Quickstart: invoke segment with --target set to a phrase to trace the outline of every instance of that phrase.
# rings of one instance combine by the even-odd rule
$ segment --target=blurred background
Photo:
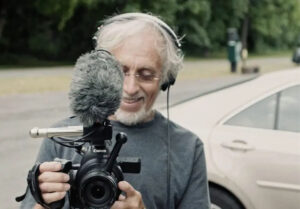
[[[84,53],[94,48],[93,37],[102,20],[113,15],[128,12],[144,12],[151,13],[160,17],[173,28],[182,39],[183,49],[185,56],[184,69],[179,75],[171,95],[171,105],[251,80],[262,74],[294,68],[300,61],[300,0],[188,0],[148,0],[138,1],[116,0],[26,0],[20,1],[14,0],[6,1],[0,1],[0,165],[0,209],[15,209],[20,206],[13,199],[25,191],[27,171],[32,167],[41,141],[29,139],[28,131],[35,126],[48,127],[63,118],[71,115],[68,106],[68,92],[73,66],[79,56]],[[161,93],[158,99],[157,107],[164,107],[166,102],[165,94]]]
[[[236,28],[243,46],[251,53],[261,54],[291,51],[296,45],[300,34],[300,11],[299,0],[230,0],[226,1],[210,0],[148,0],[144,1],[104,0],[100,1],[94,0],[26,0],[22,1],[13,0],[0,2],[0,65],[23,64],[44,64],[48,62],[73,63],[79,55],[93,48],[93,42],[92,37],[103,18],[119,13],[140,11],[152,13],[159,16],[171,26],[180,36],[184,36],[183,43],[183,49],[186,55],[198,57],[224,56],[227,47],[227,28]]]

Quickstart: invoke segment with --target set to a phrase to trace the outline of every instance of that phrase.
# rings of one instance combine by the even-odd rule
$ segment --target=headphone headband
[[[115,22],[119,22],[131,20],[136,20],[140,19],[153,23],[157,24],[162,30],[166,32],[173,41],[174,44],[180,52],[181,48],[181,44],[180,41],[175,33],[165,22],[158,18],[154,16],[148,14],[140,13],[126,13],[118,15],[117,15],[108,19],[103,21],[102,25],[98,28],[98,32],[101,28],[106,26]],[[168,74],[168,81],[164,82],[161,86],[161,90],[165,91],[167,89],[176,82],[176,75],[174,75],[170,74],[169,76]]]
[[[125,14],[118,15],[108,19],[103,22],[103,26],[107,25],[114,22],[121,21],[129,20],[142,19],[152,22],[156,23],[157,24],[168,33],[173,40],[175,45],[179,49],[181,48],[181,44],[176,34],[175,33],[165,22],[158,18],[154,16],[148,14],[140,13],[123,13]]]

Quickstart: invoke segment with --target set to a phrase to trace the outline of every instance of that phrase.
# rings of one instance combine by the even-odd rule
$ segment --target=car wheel
[[[211,205],[211,209],[244,209],[244,208],[238,200],[231,194],[227,191],[219,188],[214,187],[210,187],[210,193]]]

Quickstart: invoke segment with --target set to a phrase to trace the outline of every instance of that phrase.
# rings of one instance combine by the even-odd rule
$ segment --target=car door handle
[[[246,151],[253,150],[254,148],[254,147],[250,145],[246,142],[242,140],[234,140],[230,142],[222,142],[221,145],[222,147],[232,150],[242,151]]]

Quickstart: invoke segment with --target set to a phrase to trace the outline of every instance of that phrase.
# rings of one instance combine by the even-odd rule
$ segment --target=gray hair
[[[118,16],[106,19],[103,25],[99,27],[97,32],[95,34],[94,38],[96,41],[95,49],[104,49],[110,51],[120,46],[125,39],[133,35],[143,31],[147,29],[151,30],[157,34],[156,41],[155,45],[161,59],[162,63],[162,78],[161,83],[168,82],[171,75],[176,78],[178,71],[182,69],[183,65],[183,54],[181,50],[176,45],[173,39],[169,33],[162,27],[158,23],[155,19],[161,20],[154,16],[148,14],[144,14],[135,18],[118,18],[117,21],[112,20]]]

